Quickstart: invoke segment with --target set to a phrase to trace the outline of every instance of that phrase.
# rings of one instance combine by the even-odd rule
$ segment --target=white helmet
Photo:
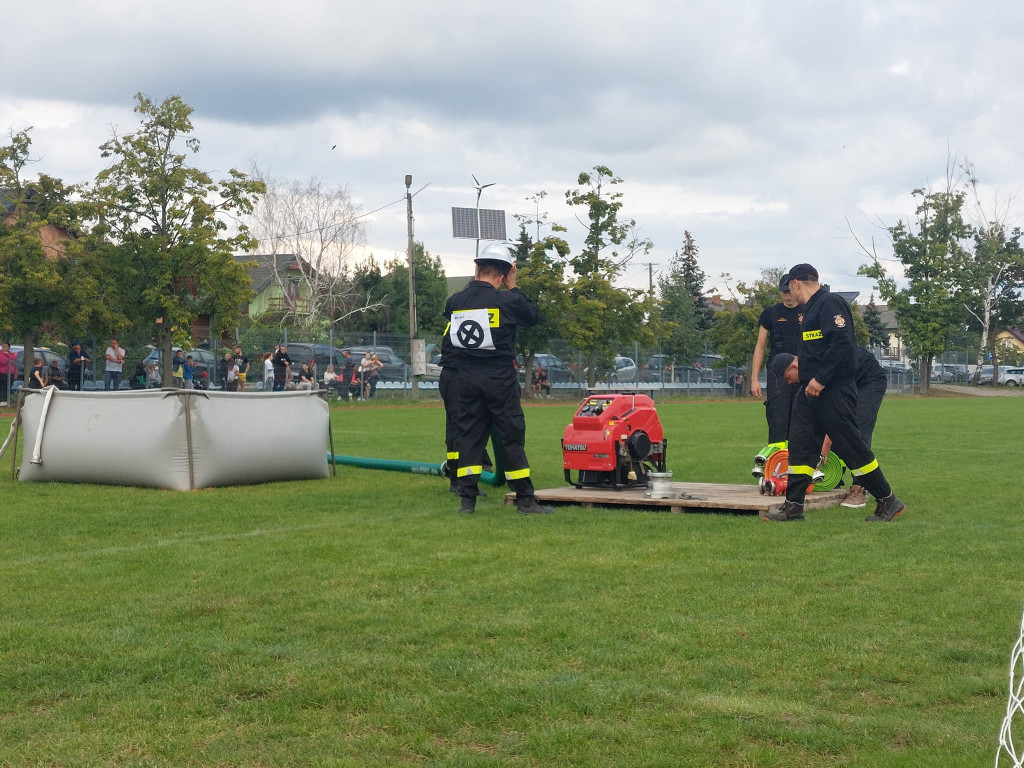
[[[496,262],[511,268],[513,261],[510,251],[508,247],[498,242],[492,242],[483,248],[479,255],[474,261],[478,264],[484,262]]]

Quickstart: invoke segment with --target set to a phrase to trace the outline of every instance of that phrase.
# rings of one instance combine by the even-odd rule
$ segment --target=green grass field
[[[875,433],[875,452],[908,510],[894,525],[864,525],[865,510],[810,511],[806,524],[767,524],[752,516],[658,513],[640,510],[559,508],[552,517],[519,517],[493,489],[474,517],[462,517],[443,479],[341,467],[335,479],[183,493],[113,487],[16,483],[0,478],[0,766],[60,766],[939,766],[992,765],[1007,698],[1009,656],[1020,626],[1024,589],[1021,467],[1024,463],[1024,398],[935,398],[886,401]],[[754,402],[671,403],[658,407],[669,439],[669,465],[678,480],[748,482],[752,455],[764,442],[763,408]],[[394,406],[335,409],[332,418],[337,453],[441,462],[442,409]],[[574,407],[560,404],[527,407],[528,449],[538,488],[562,484],[559,439]]]

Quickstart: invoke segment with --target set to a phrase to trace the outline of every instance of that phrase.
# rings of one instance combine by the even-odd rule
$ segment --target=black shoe
[[[765,512],[761,515],[762,519],[768,521],[780,522],[803,521],[805,520],[803,504],[799,504],[788,500],[786,500],[781,506]]]
[[[467,497],[462,497],[459,513],[467,515],[474,514],[475,510],[475,498]]]
[[[517,512],[521,514],[553,514],[553,508],[548,506],[541,505],[533,495],[529,497],[523,498],[517,500]]]
[[[457,486],[450,486],[450,493],[453,495],[460,496],[460,497],[464,495],[461,486],[455,485]],[[478,489],[477,497],[484,498],[488,495],[483,491]]]
[[[874,514],[865,518],[865,522],[891,522],[906,509],[905,505],[892,493],[883,499],[877,499],[876,504],[876,509]]]

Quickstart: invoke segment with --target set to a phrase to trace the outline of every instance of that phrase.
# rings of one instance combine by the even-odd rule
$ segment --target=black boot
[[[803,505],[787,500],[781,506],[765,512],[761,515],[762,519],[768,521],[782,522],[801,521],[805,521]]]
[[[544,506],[539,503],[534,495],[527,497],[522,497],[517,499],[517,512],[521,514],[553,514],[553,508],[548,506]]]
[[[475,498],[471,497],[463,496],[461,500],[461,505],[459,511],[460,514],[470,515],[475,513]]]
[[[905,510],[905,505],[896,497],[894,493],[890,493],[890,495],[884,498],[876,500],[876,510],[874,514],[865,518],[865,522],[891,522]]]

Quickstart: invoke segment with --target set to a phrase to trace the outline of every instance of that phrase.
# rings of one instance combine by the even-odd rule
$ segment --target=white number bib
[[[488,309],[471,309],[454,311],[451,316],[449,335],[451,342],[455,347],[463,349],[495,349],[491,333],[489,313]]]

